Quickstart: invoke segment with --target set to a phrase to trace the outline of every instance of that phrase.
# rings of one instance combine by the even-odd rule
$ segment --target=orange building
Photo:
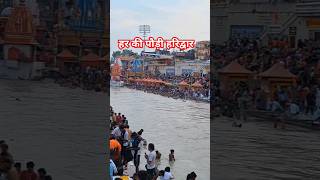
[[[36,46],[37,44],[34,37],[34,31],[32,14],[31,13],[22,1],[19,5],[13,8],[11,15],[9,17],[5,27],[4,40],[4,59],[7,60],[27,62],[34,62],[36,55]]]

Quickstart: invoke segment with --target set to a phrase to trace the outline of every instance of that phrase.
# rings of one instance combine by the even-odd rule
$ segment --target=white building
[[[178,76],[185,74],[199,73],[200,74],[208,74],[208,73],[210,69],[210,61],[196,61],[193,60],[189,61],[179,61],[175,63],[175,75],[179,75]]]
[[[195,53],[195,57],[196,59],[205,60],[210,58],[210,42],[208,41],[200,41],[196,43]]]
[[[320,1],[316,0],[211,0],[212,19],[211,24],[212,30],[211,39],[214,44],[222,44],[230,38],[246,37],[251,38],[260,38],[265,45],[269,40],[275,37],[288,39],[290,46],[295,47],[299,39],[313,39],[320,40]]]

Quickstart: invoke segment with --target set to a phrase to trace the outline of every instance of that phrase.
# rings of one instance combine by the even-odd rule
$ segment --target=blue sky
[[[110,19],[110,42],[111,52],[118,50],[117,45],[117,39],[132,39],[136,36],[140,36],[139,31],[139,25],[147,24],[151,26],[151,32],[149,36],[157,37],[161,36],[166,39],[170,39],[174,36],[184,39],[194,39],[197,41],[206,40],[210,40],[210,5],[209,0],[111,0]],[[135,52],[141,51],[141,49],[131,49]]]

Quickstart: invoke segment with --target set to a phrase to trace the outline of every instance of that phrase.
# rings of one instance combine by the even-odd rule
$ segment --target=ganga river
[[[272,121],[259,121],[259,119],[251,119],[243,124],[242,128],[232,127],[232,120],[228,118],[215,118],[213,121],[213,131],[212,135],[213,141],[213,178],[219,180],[313,180],[320,179],[320,132],[314,131],[293,126],[287,126],[286,129],[274,129]]]
[[[126,115],[131,129],[136,132],[144,128],[143,137],[150,143],[154,143],[156,148],[162,155],[161,164],[158,169],[162,170],[167,166],[171,167],[171,171],[177,180],[186,179],[187,174],[193,171],[198,175],[197,180],[210,180],[210,104],[206,103],[191,101],[185,101],[178,99],[174,99],[153,94],[126,88],[111,88],[110,97],[110,102],[116,112],[120,112]],[[174,149],[176,161],[171,166],[169,164],[168,157],[170,149]],[[144,167],[146,160],[142,156],[140,169],[145,169]]]
[[[105,156],[107,139],[106,134],[106,107],[106,94],[62,87],[49,81],[37,82],[13,80],[0,80],[0,139],[4,140],[8,143],[10,152],[13,154],[15,161],[22,163],[24,170],[26,161],[34,161],[36,165],[35,169],[44,167],[51,176],[56,180],[98,180],[107,179],[106,168],[106,160]]]

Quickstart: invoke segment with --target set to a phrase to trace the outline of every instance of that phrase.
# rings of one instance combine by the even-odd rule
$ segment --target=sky
[[[111,52],[118,50],[117,45],[117,39],[132,39],[136,36],[141,36],[139,33],[139,25],[143,25],[146,24],[151,26],[151,32],[148,36],[157,37],[163,37],[166,39],[170,39],[174,36],[183,39],[193,39],[197,41],[206,40],[210,40],[210,4],[209,0],[111,0],[110,9],[110,44]],[[131,49],[136,52],[139,52],[143,49]]]

